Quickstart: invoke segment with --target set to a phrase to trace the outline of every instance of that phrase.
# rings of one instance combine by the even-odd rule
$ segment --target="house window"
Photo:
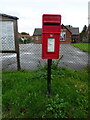
[[[65,41],[66,39],[66,32],[61,32],[60,37],[60,41]]]
[[[40,37],[36,36],[35,40],[39,40],[39,38]]]

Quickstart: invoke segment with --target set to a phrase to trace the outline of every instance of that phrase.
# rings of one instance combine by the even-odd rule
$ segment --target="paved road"
[[[63,58],[60,64],[60,66],[65,66],[76,70],[80,70],[84,68],[88,65],[88,53],[82,51],[78,48],[74,48],[76,47],[69,45],[71,44],[64,44],[62,45],[61,46],[61,55],[63,55]]]
[[[61,44],[60,47],[60,56],[63,55],[63,57],[59,64],[59,66],[61,66],[71,68],[76,70],[80,70],[84,68],[88,65],[88,53],[84,52],[83,52],[77,48],[74,47],[69,44]],[[27,69],[31,70],[38,69],[38,66],[42,66],[48,61],[46,60],[41,58],[41,44],[27,44],[23,45],[20,45],[20,56],[21,68],[23,69]],[[2,62],[2,69],[6,70],[11,69],[11,70],[15,70],[17,69],[16,58],[16,54],[11,54],[7,53],[9,54],[4,53],[1,57],[0,55],[0,62]],[[56,60],[55,60],[53,61],[58,61]]]

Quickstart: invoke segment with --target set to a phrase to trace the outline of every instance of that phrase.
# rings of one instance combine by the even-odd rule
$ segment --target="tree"
[[[88,41],[90,44],[90,23],[88,26]]]
[[[82,32],[80,34],[80,38],[81,42],[85,41],[83,42],[87,41],[87,30],[88,30],[86,25],[84,25]]]
[[[19,34],[25,35],[29,35],[29,33],[23,32],[22,32]]]

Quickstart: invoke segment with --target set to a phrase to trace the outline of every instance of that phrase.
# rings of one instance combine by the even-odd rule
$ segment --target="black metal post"
[[[50,95],[51,89],[51,71],[52,59],[48,59],[48,63],[47,76],[47,91],[48,89],[47,94]]]

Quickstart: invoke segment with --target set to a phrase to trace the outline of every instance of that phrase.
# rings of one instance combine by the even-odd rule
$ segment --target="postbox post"
[[[48,70],[47,75],[47,94],[50,95],[51,89],[51,71],[52,59],[48,59],[48,68],[47,72]]]

